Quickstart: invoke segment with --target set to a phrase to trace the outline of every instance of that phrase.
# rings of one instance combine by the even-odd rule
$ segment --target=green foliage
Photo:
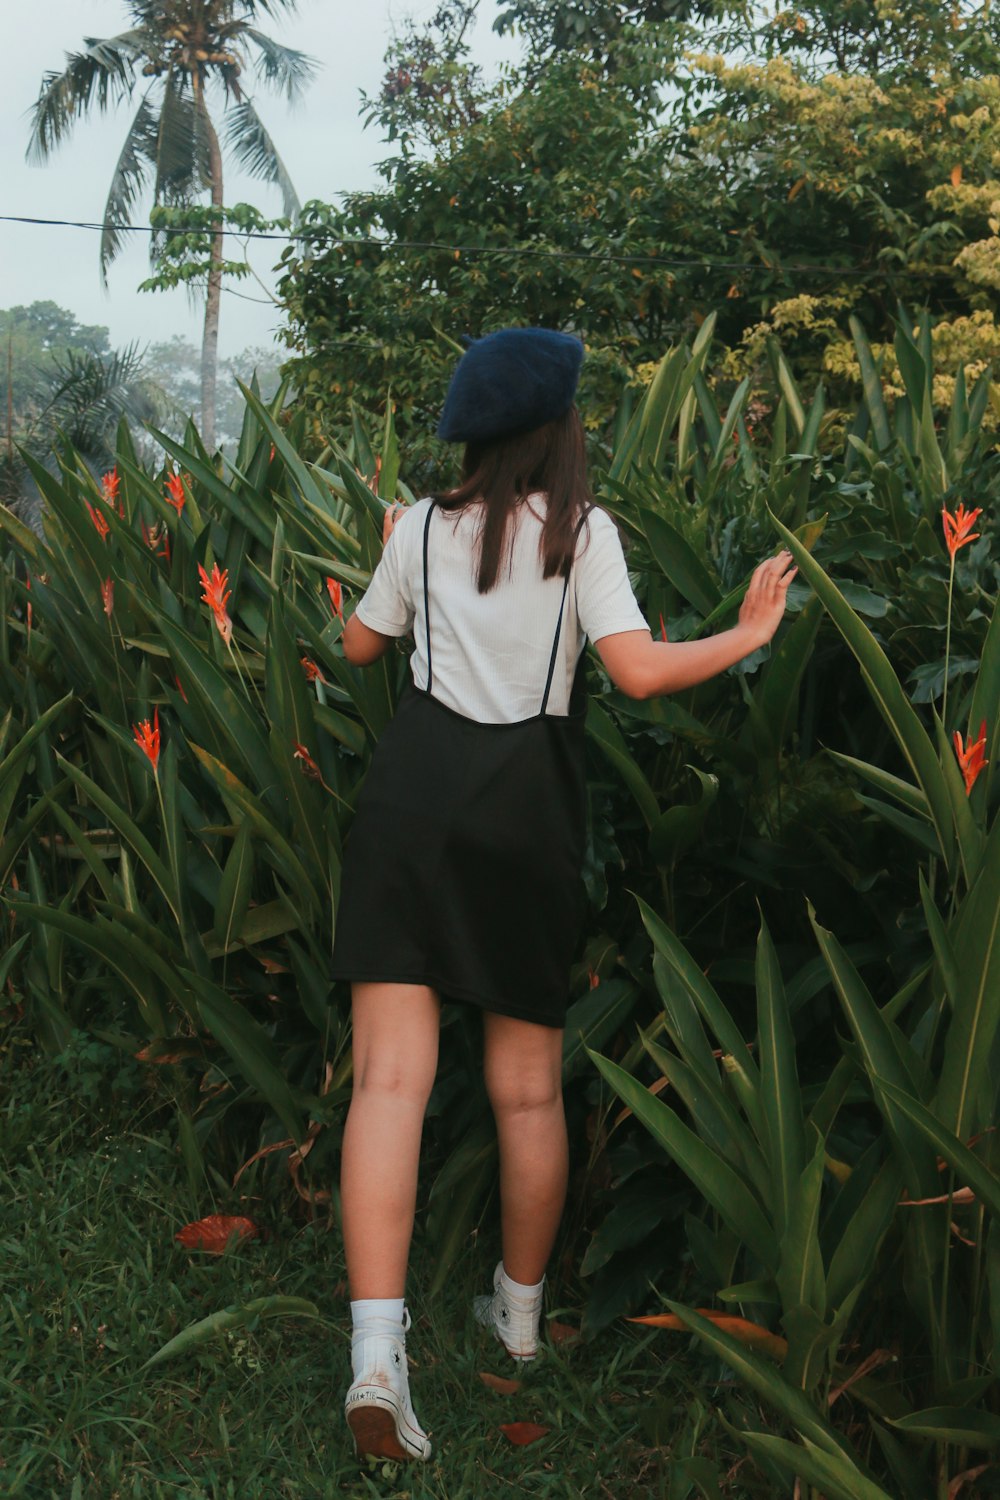
[[[665,344],[690,339],[713,307],[724,351],[705,378],[728,396],[748,377],[764,420],[781,399],[767,342],[778,336],[810,395],[822,378],[839,428],[859,397],[864,377],[848,322],[853,313],[868,331],[890,409],[906,392],[892,337],[896,298],[928,309],[934,324],[931,352],[937,407],[949,406],[960,365],[967,390],[998,353],[994,160],[997,148],[1000,33],[994,12],[971,1],[944,9],[925,0],[878,6],[821,0],[792,10],[724,4],[681,21],[679,6],[508,5],[499,19],[525,36],[526,55],[497,82],[472,77],[460,42],[469,6],[447,6],[391,62],[382,94],[368,109],[395,148],[380,190],[349,195],[341,206],[307,204],[300,237],[281,259],[293,371],[318,444],[349,431],[349,403],[378,412],[389,389],[415,474],[438,458],[425,436],[440,408],[451,342],[507,324],[536,323],[579,331],[590,352],[585,402],[592,430],[604,438],[623,391],[650,371]],[[994,397],[986,421],[995,430],[999,411]]]
[[[949,739],[953,729],[1000,732],[996,467],[986,430],[988,376],[940,409],[928,347],[932,326],[902,311],[892,332],[905,390],[888,404],[864,330],[853,328],[865,393],[838,436],[821,387],[809,398],[777,344],[768,349],[777,401],[765,422],[745,380],[721,410],[707,379],[715,319],[659,361],[640,404],[623,408],[598,494],[625,532],[636,591],[656,632],[684,641],[732,620],[754,565],[782,537],[798,559],[787,620],[771,647],[710,684],[647,704],[618,695],[591,663],[589,924],[575,974],[564,1058],[571,1132],[582,1147],[566,1230],[568,1249],[587,1234],[588,1334],[643,1305],[651,1279],[700,1304],[708,1292],[762,1325],[780,1318],[789,1353],[780,1372],[683,1313],[716,1356],[732,1362],[779,1426],[766,1430],[755,1401],[728,1397],[725,1411],[769,1476],[796,1472],[830,1488],[922,1471],[927,1443],[957,1441],[954,1408],[978,1402],[992,1355],[985,1251],[970,1268],[948,1242],[946,1205],[902,1208],[898,1199],[946,1195],[935,1154],[993,1211],[991,1151],[969,1140],[994,1117],[998,776],[988,764],[967,797]],[[349,605],[377,558],[382,505],[402,488],[394,422],[384,424],[380,466],[362,428],[309,463],[307,418],[251,393],[235,458],[212,463],[192,427],[181,442],[161,434],[184,503],[138,463],[126,429],[118,437],[119,498],[103,494],[67,447],[58,479],[35,467],[49,510],[41,541],[0,510],[9,552],[0,571],[0,934],[0,984],[48,1049],[71,1056],[80,1030],[162,1066],[192,1185],[269,1147],[316,1141],[296,1187],[314,1193],[334,1169],[350,1075],[345,1007],[326,977],[338,891],[340,849],[367,758],[408,668],[400,650],[367,675],[345,663],[326,578],[341,580]],[[494,1177],[492,1132],[478,1065],[476,1020],[460,1008],[447,1015],[428,1138],[434,1173],[427,1222],[441,1288],[479,1221]],[[860,1373],[845,1351],[852,1337],[873,1354],[910,1319],[897,1383]],[[939,512],[975,494],[982,536],[956,553],[953,578]],[[230,642],[199,598],[199,567],[228,569]],[[587,1067],[589,1053],[652,1135],[643,1140]],[[132,735],[157,710],[162,741],[156,772]],[[874,1439],[842,1437],[848,1400],[872,1413]],[[850,1396],[831,1418],[824,1401],[850,1375]],[[892,1296],[876,1296],[877,1277],[892,1273]]]
[[[881,794],[860,801],[915,844],[920,893],[896,908],[895,922],[922,936],[897,950],[894,962],[860,965],[809,907],[815,939],[847,1029],[825,1028],[826,1053],[818,1069],[799,997],[809,962],[787,988],[767,924],[760,929],[755,965],[756,1035],[747,1036],[698,962],[650,906],[640,907],[654,950],[652,974],[663,1008],[624,1065],[594,1056],[604,1077],[698,1192],[710,1213],[689,1222],[688,1239],[699,1290],[786,1339],[779,1372],[745,1348],[746,1337],[668,1300],[673,1317],[697,1334],[798,1436],[798,1445],[761,1432],[755,1411],[740,1400],[737,1424],[754,1454],[834,1495],[880,1494],[868,1465],[881,1456],[905,1494],[932,1494],[934,1481],[964,1469],[967,1448],[994,1447],[999,1433],[989,1399],[995,1380],[996,1284],[990,1270],[1000,1186],[990,1134],[998,1105],[994,1053],[1000,973],[1000,798],[985,769],[966,787],[950,739],[936,713],[926,728],[892,666],[892,628],[879,639],[817,559],[845,557],[831,515],[821,533],[790,529],[798,517],[793,491],[784,495],[785,524],[771,505],[774,527],[860,666],[862,681],[905,774],[887,774],[885,753],[875,765],[857,757],[836,757]],[[924,545],[942,546],[927,524],[968,463],[967,431],[953,418],[947,445],[935,433],[930,364],[902,320],[896,336],[909,384],[891,432],[876,381],[867,388],[869,416],[879,420],[881,459],[855,432],[848,447],[884,485],[902,459],[908,479],[885,490],[888,517],[914,572]],[[1000,633],[995,562],[984,553],[956,597],[979,623],[960,704],[950,722],[966,727],[973,712],[993,743],[1000,726]],[[837,1387],[867,1409],[872,1434],[851,1449],[828,1412]],[[872,1374],[894,1339],[896,1370],[891,1382]],[[852,555],[864,559],[866,523],[852,516]],[[893,589],[886,625],[913,603],[903,589]],[[952,603],[943,580],[937,591],[942,630]],[[679,1101],[676,1107],[649,1091],[649,1073]],[[672,425],[682,387],[675,377],[675,400],[658,403]],[[794,422],[795,392],[786,371],[786,422]],[[665,435],[646,409],[647,447]],[[867,360],[863,332],[855,328],[860,358]],[[669,1052],[653,1039],[662,1030],[672,1043]]]

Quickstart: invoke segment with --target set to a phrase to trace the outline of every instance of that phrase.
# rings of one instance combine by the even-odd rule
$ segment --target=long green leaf
[[[232,1000],[220,987],[191,973],[189,979],[204,1023],[226,1050],[243,1076],[263,1097],[279,1117],[297,1144],[301,1143],[305,1132],[300,1095],[290,1084],[282,1068],[278,1054],[264,1030],[245,1009]]]
[[[826,1422],[805,1395],[784,1379],[780,1372],[762,1361],[736,1340],[692,1309],[665,1299],[666,1306],[715,1353],[733,1369],[741,1381],[782,1414],[804,1437],[809,1439],[825,1454],[851,1456],[845,1440]]]
[[[901,1059],[901,1037],[880,1011],[847,955],[830,932],[820,927],[810,906],[810,920],[859,1050],[862,1062],[871,1082],[876,1100],[889,1126],[899,1151],[908,1189],[912,1197],[932,1196],[936,1175],[933,1156],[923,1139],[880,1088],[881,1079],[888,1080],[907,1092],[913,1091],[913,1078]]]
[[[791,551],[804,579],[811,584],[861,666],[863,677],[878,709],[925,794],[945,862],[951,867],[954,847],[954,833],[951,806],[940,763],[934,748],[881,647],[826,573],[788,529],[772,515],[773,523]]]
[[[977,878],[963,902],[950,934],[955,952],[961,955],[957,990],[953,1000],[952,1019],[948,1029],[935,1108],[940,1118],[964,1139],[981,1125],[992,1124],[991,1104],[980,1098],[991,1068],[992,1048],[1000,1019],[1000,896],[1000,817],[996,818],[986,845]]]
[[[805,1437],[801,1446],[775,1435],[731,1428],[734,1434],[748,1446],[750,1451],[777,1462],[791,1477],[804,1479],[830,1500],[892,1500],[891,1496],[869,1477],[845,1454],[836,1454],[823,1450]]]
[[[589,1052],[593,1063],[638,1119],[686,1174],[733,1232],[765,1267],[773,1269],[776,1263],[776,1245],[770,1225],[739,1174],[679,1119],[675,1112],[653,1095],[621,1067],[596,1053]]]
[[[701,970],[681,943],[663,921],[641,898],[637,898],[643,923],[658,952],[673,969],[692,997],[725,1053],[730,1055],[743,1078],[746,1088],[753,1097],[759,1096],[760,1081],[758,1071],[746,1042],[732,1018]],[[755,1117],[753,1123],[758,1126],[760,1119]]]
[[[1000,1178],[951,1131],[941,1124],[935,1115],[908,1092],[880,1079],[879,1087],[917,1127],[937,1153],[951,1165],[961,1180],[962,1185],[970,1187],[991,1214],[1000,1218]]]
[[[643,772],[629,751],[625,741],[610,717],[592,698],[588,706],[586,723],[588,734],[619,773],[634,797],[648,827],[652,827],[660,813],[659,803]]]
[[[321,1315],[317,1306],[308,1300],[278,1294],[258,1298],[240,1306],[231,1306],[217,1311],[189,1326],[173,1337],[139,1367],[141,1372],[171,1358],[184,1354],[212,1339],[219,1333],[242,1327],[260,1318],[297,1316],[320,1319]]]
[[[775,1185],[774,1206],[776,1228],[780,1238],[790,1221],[805,1163],[806,1151],[801,1096],[795,1058],[795,1045],[777,956],[766,924],[762,921],[757,947],[756,976],[759,1024],[760,1093],[767,1133],[766,1150]]]

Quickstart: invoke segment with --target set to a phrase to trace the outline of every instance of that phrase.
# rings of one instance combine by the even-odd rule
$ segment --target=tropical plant
[[[779,347],[770,348],[777,402],[762,413],[745,380],[722,412],[706,380],[713,321],[662,359],[639,405],[624,404],[597,487],[629,538],[629,565],[653,630],[684,640],[727,620],[780,520],[803,570],[770,657],[660,704],[627,701],[591,670],[589,921],[574,984],[564,1068],[578,1170],[566,1232],[570,1250],[589,1232],[590,1330],[643,1305],[649,1281],[663,1276],[667,1226],[687,1222],[701,1283],[713,1292],[765,1274],[727,1269],[747,1252],[729,1230],[702,1222],[701,1180],[689,1181],[612,1111],[587,1063],[587,1046],[631,1076],[672,1031],[633,891],[660,925],[714,1004],[704,1045],[683,1034],[702,1073],[715,1047],[738,1059],[737,1038],[782,1025],[753,1008],[754,936],[765,914],[767,974],[783,973],[806,1118],[827,1092],[827,1153],[864,1187],[877,1105],[854,1043],[829,1078],[842,1002],[802,898],[812,899],[842,977],[848,963],[882,1006],[931,961],[918,861],[935,854],[925,875],[941,924],[961,923],[992,848],[970,834],[953,781],[965,787],[953,749],[921,727],[949,796],[946,808],[921,750],[922,791],[874,698],[857,688],[851,655],[860,639],[830,600],[863,615],[894,679],[912,684],[918,727],[940,702],[971,774],[990,750],[978,747],[981,661],[996,593],[996,468],[983,422],[989,383],[956,384],[950,412],[937,410],[921,322],[902,316],[896,331],[907,393],[887,407],[867,339],[855,329],[858,362],[873,372],[860,407],[831,421],[821,389],[807,401]],[[406,491],[391,414],[376,452],[357,421],[346,446],[304,461],[308,418],[250,393],[239,450],[217,470],[192,427],[180,441],[161,435],[169,469],[148,473],[122,430],[115,472],[97,484],[66,448],[58,478],[34,469],[50,510],[42,541],[0,511],[9,549],[0,572],[0,982],[42,1041],[57,1050],[77,1028],[141,1057],[171,1093],[193,1186],[260,1155],[315,1204],[329,1193],[349,1075],[346,1010],[325,976],[337,900],[340,846],[370,750],[408,667],[398,651],[366,675],[347,667],[339,648],[341,617],[377,559],[382,502]],[[476,1026],[458,1009],[446,1023],[428,1141],[434,1176],[428,1218],[442,1281],[481,1215],[495,1176],[489,1109],[478,1078]],[[744,1185],[774,1239],[780,1232],[759,1117],[724,1063],[726,1083],[689,1070],[687,1094],[754,1157]],[[846,1300],[813,1308],[826,1330],[809,1371],[811,1412],[848,1357],[835,1349]],[[860,1447],[839,1461],[808,1426],[823,1454],[791,1454],[803,1477],[867,1459]],[[858,1226],[851,1200],[823,1181],[819,1201]],[[856,1277],[858,1319],[878,1316],[873,1282]],[[949,555],[939,518],[944,503],[967,541]],[[973,495],[985,508],[977,541],[957,503]]]
[[[68,55],[64,71],[45,74],[33,113],[28,159],[45,161],[77,122],[95,108],[102,113],[140,97],[115,168],[104,211],[100,251],[102,278],[118,253],[138,199],[151,186],[155,205],[186,205],[207,192],[214,209],[224,204],[223,153],[208,102],[214,84],[221,91],[226,145],[232,159],[252,176],[279,186],[288,215],[298,208],[292,181],[246,87],[245,76],[252,57],[258,81],[297,99],[315,67],[305,53],[286,47],[258,28],[257,19],[294,11],[296,0],[129,0],[130,28],[108,39],[86,38],[82,51]],[[214,447],[216,366],[224,236],[220,225],[213,239],[213,263],[207,278],[202,355],[201,424],[207,447]],[[154,263],[159,245],[154,236],[151,247]]]

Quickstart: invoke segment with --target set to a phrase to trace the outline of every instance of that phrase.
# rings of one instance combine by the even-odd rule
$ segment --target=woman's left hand
[[[401,513],[405,510],[404,502],[396,502],[387,508],[384,514],[382,532],[383,548],[387,543],[390,535]]]

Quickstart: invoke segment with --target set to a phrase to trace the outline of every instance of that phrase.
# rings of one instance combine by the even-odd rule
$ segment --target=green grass
[[[428,1464],[359,1466],[341,1411],[349,1373],[349,1319],[340,1236],[325,1216],[312,1222],[272,1163],[249,1169],[233,1192],[193,1197],[168,1109],[145,1089],[137,1064],[106,1066],[100,1050],[84,1046],[67,1069],[39,1057],[23,1036],[7,1031],[0,1040],[0,1494],[38,1500],[174,1500],[253,1500],[257,1497],[397,1496],[401,1500],[461,1500],[478,1495],[682,1499],[697,1492],[677,1477],[672,1458],[698,1451],[701,1406],[665,1337],[621,1325],[589,1344],[548,1344],[515,1395],[502,1396],[482,1384],[479,1373],[519,1374],[502,1349],[474,1324],[468,1308],[473,1293],[489,1288],[494,1245],[472,1242],[439,1299],[425,1297],[434,1257],[418,1230],[408,1301],[415,1321],[408,1342],[414,1405],[435,1446]],[[147,1371],[142,1364],[179,1330],[226,1306],[274,1294],[309,1298],[321,1318],[280,1318],[220,1335]],[[216,1256],[185,1251],[172,1238],[181,1224],[211,1212],[250,1213],[267,1235]],[[551,1431],[531,1447],[513,1448],[499,1428],[514,1421],[535,1421]],[[578,1321],[578,1309],[565,1303],[552,1311],[564,1322]],[[673,1452],[650,1441],[669,1432]]]

